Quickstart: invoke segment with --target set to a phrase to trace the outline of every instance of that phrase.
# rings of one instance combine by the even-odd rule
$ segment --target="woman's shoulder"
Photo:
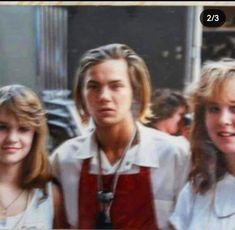
[[[218,216],[222,218],[226,216],[234,214],[235,216],[235,199],[234,195],[235,187],[235,178],[234,176],[230,174],[226,174],[223,179],[218,182],[217,183],[215,194],[215,212]]]

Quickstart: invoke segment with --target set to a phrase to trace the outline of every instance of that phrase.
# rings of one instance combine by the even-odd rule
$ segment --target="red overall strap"
[[[111,220],[115,229],[142,229],[146,230],[157,229],[157,222],[155,217],[154,202],[151,186],[149,168],[144,167],[140,167],[140,172],[136,174],[128,174],[119,176],[116,188],[115,195],[110,212]],[[78,204],[79,212],[78,221],[79,225],[79,229],[93,229],[94,227],[96,216],[99,210],[99,204],[96,197],[97,189],[97,175],[89,174],[89,166],[90,160],[88,159],[83,161],[79,184],[79,200]],[[103,175],[104,188],[109,185],[112,177],[112,175]]]

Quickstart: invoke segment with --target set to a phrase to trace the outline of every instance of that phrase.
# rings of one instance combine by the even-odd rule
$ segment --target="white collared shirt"
[[[170,218],[170,221],[177,230],[203,230],[201,229],[210,230],[235,230],[235,177],[227,173],[221,181],[217,182],[215,189],[212,189],[203,195],[193,193],[192,190],[191,184],[187,183],[180,193],[178,201],[174,212]]]
[[[128,150],[125,157],[119,172],[122,174],[138,173],[140,165],[150,168],[151,181],[157,220],[160,229],[166,229],[169,216],[173,209],[177,195],[185,183],[188,173],[190,154],[177,146],[174,142],[163,138],[156,133],[154,129],[148,128],[138,123],[138,129],[140,140],[139,144]],[[78,196],[78,191],[79,179],[82,161],[89,158],[91,159],[90,172],[96,174],[98,173],[97,150],[97,145],[94,133],[90,133],[87,137],[78,137],[67,141],[54,151],[51,158],[54,171],[55,174],[60,181],[64,192],[66,210],[69,223],[73,226],[77,226]],[[115,170],[117,166],[116,164],[112,165],[109,163],[103,152],[102,154],[102,171],[106,174],[112,174]]]

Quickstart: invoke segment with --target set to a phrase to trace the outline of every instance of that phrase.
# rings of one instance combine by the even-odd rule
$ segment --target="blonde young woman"
[[[51,178],[46,149],[46,142],[47,128],[45,115],[40,102],[35,93],[27,87],[20,85],[11,85],[0,88],[0,229],[12,229],[31,228],[44,229],[61,228],[66,227],[63,211],[62,197],[59,189],[50,182]]]
[[[216,62],[208,62],[203,65],[201,79],[192,96],[194,108],[194,118],[191,138],[192,150],[192,171],[190,175],[190,180],[180,193],[175,210],[170,219],[170,221],[174,228],[178,230],[199,230],[203,229],[212,230],[235,230],[235,197],[234,193],[235,189],[235,59],[223,59]]]

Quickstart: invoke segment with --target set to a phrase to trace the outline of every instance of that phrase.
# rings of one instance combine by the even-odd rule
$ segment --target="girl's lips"
[[[21,149],[22,148],[16,147],[2,147],[3,150],[9,152],[15,152]]]
[[[229,132],[218,132],[218,135],[222,137],[231,137],[235,136],[235,133]]]

